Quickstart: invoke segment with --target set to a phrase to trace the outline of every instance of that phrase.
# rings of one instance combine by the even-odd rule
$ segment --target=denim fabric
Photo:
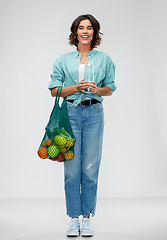
[[[76,141],[74,151],[75,155],[73,159],[65,162],[64,165],[64,170],[65,190],[66,200],[67,214],[71,217],[76,217],[82,215],[87,217],[91,211],[93,217],[95,214],[97,196],[98,176],[101,159],[103,138],[104,120],[103,106],[102,103],[98,103],[88,106],[80,106],[82,105],[75,106],[71,103],[67,101],[68,111],[69,117],[73,131]]]

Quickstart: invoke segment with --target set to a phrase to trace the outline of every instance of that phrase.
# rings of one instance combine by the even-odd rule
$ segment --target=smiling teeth
[[[88,38],[88,36],[82,36],[82,38]]]

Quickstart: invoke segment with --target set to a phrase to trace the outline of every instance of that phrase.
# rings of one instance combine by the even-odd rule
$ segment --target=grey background
[[[55,162],[41,160],[37,155],[37,150],[44,133],[44,129],[46,125],[53,106],[54,100],[47,89],[54,61],[64,52],[73,51],[75,48],[68,45],[68,37],[72,21],[80,14],[91,13],[101,22],[101,30],[104,34],[101,46],[97,50],[107,52],[113,60],[116,66],[116,81],[118,88],[112,97],[105,97],[104,103],[105,115],[105,127],[103,157],[100,171],[98,197],[146,197],[167,196],[167,150],[166,146],[167,140],[166,82],[167,78],[166,68],[167,58],[167,14],[167,0],[104,0],[100,2],[87,0],[83,1],[31,0],[0,0],[0,63],[1,67],[0,76],[0,106],[1,110],[0,131],[0,198],[58,198],[64,196],[63,181],[63,165]]]

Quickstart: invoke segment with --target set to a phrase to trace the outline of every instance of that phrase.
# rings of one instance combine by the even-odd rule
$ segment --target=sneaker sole
[[[94,235],[94,233],[92,232],[81,232],[81,236],[84,237],[93,237]]]
[[[68,237],[77,237],[81,234],[78,232],[70,232],[65,235]]]

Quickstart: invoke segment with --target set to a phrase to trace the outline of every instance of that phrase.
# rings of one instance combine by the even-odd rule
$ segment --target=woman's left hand
[[[97,86],[95,82],[96,81],[92,81],[90,82],[89,83],[89,87],[95,95],[96,93],[97,95]]]

